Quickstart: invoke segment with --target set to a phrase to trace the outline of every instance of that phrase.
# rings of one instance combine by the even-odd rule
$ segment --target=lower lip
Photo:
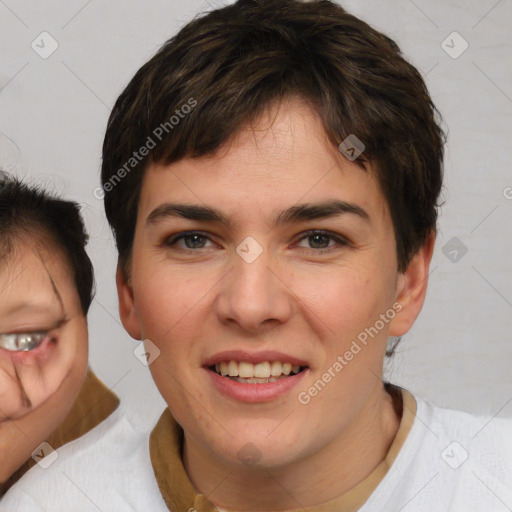
[[[47,337],[39,346],[29,351],[12,351],[0,348],[0,353],[1,357],[10,358],[14,363],[30,365],[36,361],[40,362],[50,357],[56,347],[56,342],[49,337]]]
[[[269,402],[283,395],[299,384],[309,369],[306,369],[297,374],[280,379],[275,382],[257,384],[241,383],[219,375],[215,372],[205,368],[217,390],[229,397],[238,401],[250,403],[265,402]]]

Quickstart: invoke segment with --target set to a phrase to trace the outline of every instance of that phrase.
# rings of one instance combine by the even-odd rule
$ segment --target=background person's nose
[[[221,322],[227,324],[237,323],[241,330],[254,333],[285,322],[290,318],[292,311],[293,292],[289,289],[281,276],[270,267],[271,259],[266,252],[250,263],[241,257],[236,257],[232,269],[222,281],[222,287],[217,300],[217,314]]]

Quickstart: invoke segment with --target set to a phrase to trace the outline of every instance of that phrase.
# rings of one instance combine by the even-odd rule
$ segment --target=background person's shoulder
[[[106,506],[115,506],[117,510],[121,510],[127,489],[149,487],[146,476],[148,472],[147,467],[151,469],[148,446],[149,433],[140,431],[134,427],[125,413],[124,408],[121,406],[102,423],[82,437],[56,450],[49,446],[42,445],[39,453],[44,455],[32,469],[16,484],[11,488],[2,500],[0,511],[23,510],[27,512],[43,510],[49,510],[53,512],[75,510],[85,511],[102,509]],[[130,500],[129,492],[125,499]]]

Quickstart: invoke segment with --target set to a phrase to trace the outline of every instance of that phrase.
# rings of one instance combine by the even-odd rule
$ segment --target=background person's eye
[[[9,351],[29,351],[34,349],[41,345],[41,344],[48,336],[48,331],[36,331],[38,332],[22,333],[16,333],[0,334],[0,347],[1,347]]]
[[[309,245],[304,248],[311,249],[315,252],[328,252],[341,246],[346,246],[350,244],[346,239],[338,235],[336,235],[327,231],[315,230],[307,232],[300,238],[299,242],[305,241]]]

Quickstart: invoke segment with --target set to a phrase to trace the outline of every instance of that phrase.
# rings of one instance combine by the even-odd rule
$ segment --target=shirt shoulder
[[[462,411],[439,407],[424,401],[423,410],[430,409],[431,413],[430,427],[443,439],[453,444],[452,449],[461,451],[463,456],[462,449],[467,452],[467,460],[472,459],[474,463],[484,466],[489,465],[497,468],[501,466],[508,477],[512,478],[512,418],[504,418],[497,415],[476,415]],[[445,457],[450,458],[451,452],[448,445]]]
[[[512,510],[512,420],[495,416],[474,415],[466,412],[436,406],[415,396],[416,412],[413,425],[398,455],[384,479],[360,511],[375,512],[382,510],[400,510],[404,512],[429,512],[433,510],[452,512],[478,512],[482,510],[505,511]]]

